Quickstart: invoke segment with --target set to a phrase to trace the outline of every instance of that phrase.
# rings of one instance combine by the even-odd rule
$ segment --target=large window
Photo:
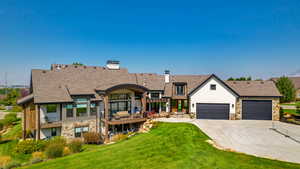
[[[113,94],[109,96],[110,110],[111,113],[114,114],[117,112],[122,111],[130,111],[131,109],[131,99],[129,95],[127,94]]]
[[[84,133],[88,132],[89,131],[89,127],[88,126],[84,126],[82,127],[75,127],[75,137],[82,137]]]
[[[185,95],[184,85],[177,85],[175,86],[176,88],[176,95]]]
[[[91,103],[90,106],[90,115],[94,115],[93,116],[97,114],[97,108],[96,103]]]
[[[73,111],[73,105],[72,104],[68,104],[67,106],[66,104],[66,114],[68,118],[69,116],[69,118],[74,116]]]
[[[77,109],[76,114],[78,116],[87,116],[87,103],[79,103],[81,104],[77,104],[76,107],[77,108],[76,111]]]
[[[159,93],[151,93],[151,98],[154,99],[159,99]]]
[[[47,104],[46,109],[47,109],[47,113],[56,113],[57,111],[57,105],[55,104]]]

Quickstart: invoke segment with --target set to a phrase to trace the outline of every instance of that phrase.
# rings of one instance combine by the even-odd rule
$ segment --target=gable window
[[[185,95],[185,90],[184,85],[178,85],[174,86],[176,87],[176,95]]]
[[[211,84],[210,86],[210,90],[216,90],[216,85],[215,84]]]
[[[47,104],[46,109],[47,109],[47,113],[56,113],[57,109],[57,105],[55,104]]]
[[[73,117],[73,105],[72,104],[68,104],[67,106],[66,104],[66,113],[67,117]]]
[[[88,132],[89,131],[89,127],[88,126],[84,126],[82,127],[75,127],[75,137],[82,137],[84,133]]]

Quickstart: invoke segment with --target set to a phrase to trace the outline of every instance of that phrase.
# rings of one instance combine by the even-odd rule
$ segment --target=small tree
[[[84,64],[79,62],[73,62],[73,65],[80,66],[84,66]]]
[[[236,80],[232,77],[231,77],[226,80],[230,81],[232,81]]]
[[[277,80],[276,85],[279,91],[279,92],[284,96],[280,98],[280,102],[288,102],[295,101],[295,95],[296,97],[295,93],[296,91],[294,85],[291,80],[287,77],[283,76],[284,77],[280,77],[278,81]]]

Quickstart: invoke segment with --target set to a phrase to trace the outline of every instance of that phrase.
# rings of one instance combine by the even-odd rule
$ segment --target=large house
[[[146,120],[147,112],[160,113],[177,113],[179,112],[189,114],[193,117],[199,119],[215,119],[238,120],[250,119],[263,120],[279,120],[279,100],[280,94],[272,81],[223,81],[214,74],[208,75],[172,75],[168,70],[162,75],[150,73],[129,73],[127,69],[121,68],[118,61],[108,61],[106,67],[53,64],[50,70],[39,70],[35,69],[31,72],[30,95],[19,100],[18,104],[22,105],[24,109],[23,128],[23,137],[30,135],[37,139],[43,139],[59,135],[69,138],[81,137],[83,133],[88,131],[99,132],[107,141],[116,133],[137,130]]]
[[[295,97],[296,95],[296,100],[300,100],[300,77],[288,77],[292,82],[293,83],[296,90]],[[272,81],[276,82],[279,78],[271,78]]]

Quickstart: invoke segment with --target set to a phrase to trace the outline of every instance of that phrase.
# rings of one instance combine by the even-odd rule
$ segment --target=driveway
[[[278,122],[255,120],[198,120],[174,118],[164,119],[159,119],[159,121],[174,122],[187,122],[192,123],[196,125],[220,146],[224,148],[231,149],[235,151],[253,155],[263,157],[285,161],[300,163],[300,126]]]

